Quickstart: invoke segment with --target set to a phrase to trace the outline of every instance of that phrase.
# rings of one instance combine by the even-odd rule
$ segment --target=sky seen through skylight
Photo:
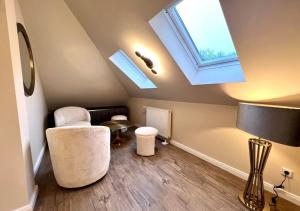
[[[225,58],[236,58],[236,51],[229,31],[226,22],[219,0],[185,0],[177,4],[175,7],[181,19],[185,26],[197,49],[200,55],[202,61],[207,62],[207,61],[224,59]]]

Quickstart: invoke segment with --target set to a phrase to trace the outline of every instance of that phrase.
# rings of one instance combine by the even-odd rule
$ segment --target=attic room
[[[233,0],[53,0],[0,0],[0,112],[0,211],[63,210],[69,211],[104,210],[121,211],[134,210],[227,210],[273,210],[300,211],[300,59],[300,0],[253,0],[249,1]]]

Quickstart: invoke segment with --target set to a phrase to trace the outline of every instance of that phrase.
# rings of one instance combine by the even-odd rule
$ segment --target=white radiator
[[[150,126],[155,128],[158,129],[159,133],[160,136],[166,139],[170,139],[171,137],[171,112],[172,111],[163,109],[152,107],[145,107],[146,109],[146,126]]]

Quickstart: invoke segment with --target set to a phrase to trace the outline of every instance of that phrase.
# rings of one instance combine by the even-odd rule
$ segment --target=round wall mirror
[[[20,51],[21,62],[22,68],[23,81],[24,91],[26,96],[30,96],[33,94],[35,85],[35,69],[33,56],[31,47],[29,39],[26,31],[24,26],[20,23],[17,23],[18,36]]]

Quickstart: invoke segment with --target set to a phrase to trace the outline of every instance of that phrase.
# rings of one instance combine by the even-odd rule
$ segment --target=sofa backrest
[[[91,124],[94,125],[98,125],[106,121],[110,121],[112,116],[117,115],[124,115],[128,117],[129,117],[129,110],[127,106],[113,106],[111,107],[104,107],[92,108],[88,108],[89,113],[90,111],[91,119]]]

